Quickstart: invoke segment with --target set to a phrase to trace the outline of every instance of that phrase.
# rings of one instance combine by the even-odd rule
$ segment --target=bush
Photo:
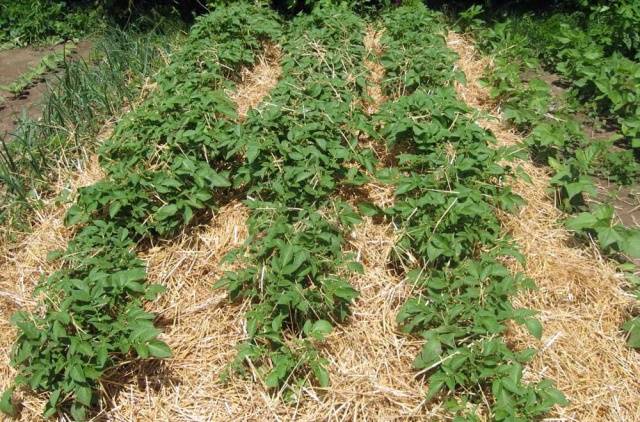
[[[64,1],[21,0],[23,1],[0,1],[0,46],[8,47],[15,46],[21,46],[44,42],[52,43],[80,36],[95,26],[99,10],[80,4],[70,6]]]

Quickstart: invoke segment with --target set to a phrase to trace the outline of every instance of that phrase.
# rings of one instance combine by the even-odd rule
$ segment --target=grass
[[[90,60],[65,61],[59,74],[51,81],[43,103],[41,120],[22,118],[11,138],[7,134],[0,142],[0,204],[0,223],[7,233],[14,229],[25,230],[29,225],[29,211],[39,207],[39,198],[51,194],[52,182],[61,170],[77,168],[93,152],[100,142],[97,136],[104,124],[120,115],[124,107],[136,103],[147,78],[155,73],[158,68],[166,64],[171,46],[177,33],[177,29],[158,30],[145,33],[127,32],[115,28],[96,39]]]

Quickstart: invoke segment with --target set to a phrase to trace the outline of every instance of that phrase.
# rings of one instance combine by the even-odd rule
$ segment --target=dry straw
[[[281,68],[278,64],[280,61],[282,54],[278,45],[266,44],[264,47],[264,53],[258,58],[257,63],[253,68],[249,69],[245,68],[240,72],[241,78],[241,82],[237,85],[235,90],[227,93],[235,104],[238,115],[241,120],[245,119],[249,110],[257,107],[268,94],[276,85],[281,74]]]
[[[523,269],[512,263],[513,270],[521,270],[536,282],[538,290],[521,294],[514,302],[518,306],[538,310],[545,329],[542,341],[536,341],[520,327],[513,327],[508,338],[518,347],[534,346],[541,350],[527,370],[529,379],[550,378],[571,402],[569,406],[555,409],[556,416],[564,420],[589,421],[640,421],[640,354],[627,347],[620,326],[626,320],[633,305],[633,298],[624,292],[625,282],[612,263],[603,258],[595,247],[581,247],[574,244],[571,234],[565,230],[560,222],[564,216],[554,205],[547,192],[549,177],[546,169],[537,167],[528,161],[517,162],[532,178],[532,183],[514,179],[511,188],[528,202],[517,215],[502,214],[502,222],[526,257],[528,262]],[[479,82],[491,60],[478,56],[471,41],[455,33],[448,33],[448,46],[460,56],[458,65],[467,76],[467,85],[457,85],[457,92],[469,105],[490,114],[494,119],[480,121],[481,125],[493,133],[501,145],[520,145],[523,139],[501,120],[500,110],[495,108],[486,89]]]
[[[384,76],[384,68],[378,60],[371,60],[367,58],[364,62],[365,67],[369,73],[368,75],[367,94],[370,98],[364,103],[366,113],[370,115],[376,113],[379,109],[381,105],[386,99],[381,86]],[[383,47],[381,43],[381,38],[384,32],[384,28],[377,30],[372,26],[368,27],[363,40],[363,43],[368,56],[373,58],[380,57],[383,52]]]

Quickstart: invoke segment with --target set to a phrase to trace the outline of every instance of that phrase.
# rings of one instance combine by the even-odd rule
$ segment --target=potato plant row
[[[383,40],[386,53],[381,60],[387,74],[395,77],[386,80],[384,88],[389,96],[398,91],[404,94],[385,104],[376,117],[382,139],[391,150],[402,151],[396,157],[398,167],[381,170],[380,177],[395,185],[395,205],[383,211],[400,229],[402,235],[396,246],[392,264],[415,285],[417,294],[406,302],[396,319],[404,331],[424,338],[424,344],[414,363],[415,369],[426,376],[429,386],[428,399],[443,395],[453,396],[447,406],[459,420],[480,420],[480,408],[487,408],[491,420],[527,421],[542,417],[553,405],[565,403],[564,397],[547,379],[534,384],[522,381],[523,365],[535,354],[534,350],[513,351],[503,337],[509,320],[525,325],[534,336],[541,338],[542,327],[531,310],[513,308],[509,300],[519,289],[532,287],[533,282],[520,274],[513,274],[501,262],[504,257],[522,258],[502,231],[495,210],[513,211],[523,201],[505,185],[512,174],[512,168],[498,164],[508,158],[509,151],[494,145],[495,138],[472,121],[471,111],[457,97],[451,83],[461,77],[454,69],[455,56],[447,49],[438,17],[423,6],[408,6],[392,11],[383,18],[386,30]],[[396,88],[400,80],[405,88]]]
[[[50,417],[59,412],[68,413],[76,420],[86,419],[89,409],[97,403],[100,378],[120,362],[133,358],[165,358],[171,355],[169,347],[157,337],[160,332],[154,325],[155,316],[143,310],[143,301],[153,299],[163,288],[145,284],[146,270],[134,252],[154,237],[170,235],[189,222],[198,211],[216,206],[224,197],[237,150],[235,140],[235,109],[224,91],[233,87],[233,79],[242,67],[251,65],[264,42],[280,38],[280,24],[272,12],[243,3],[219,9],[203,18],[195,25],[184,48],[158,78],[155,95],[127,117],[101,151],[100,160],[106,174],[105,179],[80,191],[78,199],[66,216],[66,224],[77,226],[77,232],[65,251],[55,251],[49,257],[62,260],[62,268],[41,282],[38,288],[43,297],[40,309],[32,313],[19,313],[13,318],[19,334],[12,355],[12,363],[17,370],[14,386],[47,393],[50,397],[43,416]],[[2,398],[2,411],[16,413],[11,399],[12,387]]]
[[[358,134],[367,122],[361,103],[366,91],[363,38],[365,30],[364,21],[346,8],[320,4],[308,14],[296,18],[290,23],[283,41],[282,77],[264,105],[252,111],[239,129],[237,141],[246,159],[234,174],[234,185],[245,186],[250,210],[248,239],[245,245],[233,253],[244,269],[225,274],[216,286],[227,288],[232,299],[241,298],[250,300],[252,305],[247,315],[248,340],[241,344],[232,369],[242,372],[254,367],[268,388],[291,397],[307,381],[327,388],[330,376],[315,345],[349,315],[349,305],[358,294],[347,281],[346,274],[362,267],[343,252],[344,236],[361,219],[352,207],[336,198],[337,190],[362,185],[367,179],[362,169],[373,168],[372,152],[358,146]]]

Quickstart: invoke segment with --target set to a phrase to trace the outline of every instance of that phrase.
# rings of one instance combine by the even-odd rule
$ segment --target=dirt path
[[[38,48],[27,47],[25,48],[17,48],[8,50],[0,51],[0,85],[8,85],[29,69],[37,65],[43,57],[55,51],[59,51],[61,46],[50,46],[52,47]],[[7,93],[0,90],[3,94]]]
[[[593,178],[598,192],[596,201],[610,203],[614,206],[617,216],[625,226],[640,228],[640,183],[636,183],[630,186],[622,186],[601,178]],[[579,122],[586,137],[593,143],[608,141],[615,136],[620,136],[619,129],[614,126],[600,125],[592,118],[582,113],[576,113],[573,117]],[[530,81],[534,79],[540,79],[548,84],[555,99],[563,103],[568,90],[559,75],[543,70],[537,72],[529,71],[522,75],[523,81]],[[619,149],[618,145],[610,147],[614,149]]]
[[[43,98],[47,90],[47,84],[55,81],[55,73],[49,73],[44,76],[42,81],[38,82],[19,97],[14,97],[9,91],[0,90],[0,138],[7,134],[11,134],[15,128],[17,120],[24,114],[33,119],[38,119],[41,115],[41,107]],[[42,48],[22,48],[0,51],[0,85],[8,85],[15,81],[18,77],[39,64],[43,57],[53,52],[63,50],[63,45]],[[76,49],[70,56],[73,60],[81,59],[88,59],[91,49],[91,42],[86,40],[79,43]]]

